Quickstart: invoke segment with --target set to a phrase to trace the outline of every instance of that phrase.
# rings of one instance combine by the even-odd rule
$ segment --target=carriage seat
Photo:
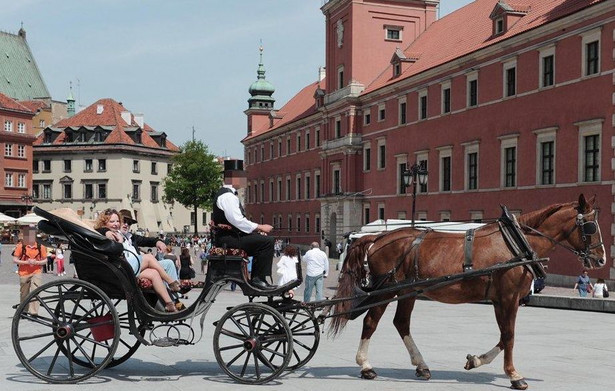
[[[231,248],[215,247],[211,247],[209,254],[211,256],[229,256],[240,257],[244,259],[248,259],[248,255],[246,251],[242,249]]]

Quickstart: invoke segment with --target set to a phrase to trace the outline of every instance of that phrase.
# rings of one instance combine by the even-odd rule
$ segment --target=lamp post
[[[410,168],[402,173],[403,186],[407,187],[411,185],[413,186],[412,195],[412,217],[411,224],[413,228],[415,224],[415,206],[416,202],[417,182],[424,186],[427,182],[428,171],[420,165],[415,162]]]
[[[28,212],[28,210],[30,206],[30,204],[33,200],[35,198],[33,194],[24,193],[21,197],[20,197],[23,202],[25,202],[26,206],[26,215]]]

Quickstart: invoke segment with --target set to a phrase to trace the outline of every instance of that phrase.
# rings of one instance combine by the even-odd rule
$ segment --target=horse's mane
[[[536,228],[543,224],[545,220],[563,208],[574,205],[574,203],[564,203],[562,204],[556,204],[548,206],[542,209],[530,212],[524,214],[519,217],[519,222],[530,227]]]

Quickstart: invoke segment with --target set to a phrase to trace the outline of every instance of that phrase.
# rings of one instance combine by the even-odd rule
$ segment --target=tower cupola
[[[257,80],[250,86],[249,91],[251,96],[248,101],[249,105],[249,109],[273,109],[273,107],[275,100],[272,96],[275,91],[274,87],[270,82],[266,80],[265,74],[266,72],[263,63],[263,49],[262,45],[259,49],[260,53],[260,59],[257,71]]]

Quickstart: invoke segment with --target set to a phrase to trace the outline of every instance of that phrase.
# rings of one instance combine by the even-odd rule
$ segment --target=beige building
[[[107,208],[129,209],[139,222],[134,228],[154,234],[161,232],[194,232],[194,212],[177,203],[168,205],[162,201],[163,181],[169,170],[172,156],[180,149],[167,139],[166,133],[156,131],[146,124],[142,114],[133,114],[120,103],[110,99],[101,99],[74,115],[72,101],[68,103],[68,118],[45,128],[34,144],[34,173],[33,188],[34,204],[48,210],[64,207],[71,208],[85,219],[94,219]],[[211,215],[205,211],[198,210],[198,232],[204,232]]]

